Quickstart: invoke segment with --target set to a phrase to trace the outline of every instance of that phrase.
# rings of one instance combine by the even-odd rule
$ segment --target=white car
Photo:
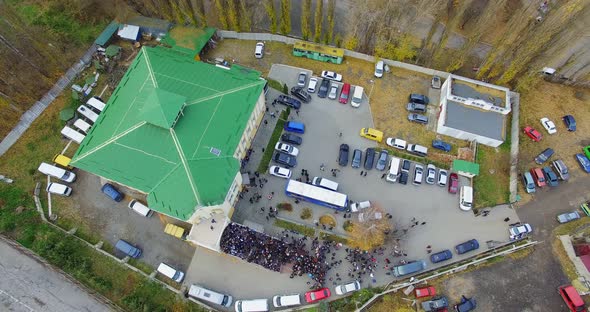
[[[308,87],[307,91],[309,92],[307,93],[315,93],[318,82],[318,79],[315,77],[311,77],[309,80]]]
[[[263,42],[259,42],[256,44],[255,51],[255,57],[258,58],[263,58],[264,52],[264,48],[265,44]]]
[[[335,287],[335,291],[337,295],[343,295],[352,292],[360,290],[361,287],[359,282],[357,281],[353,281],[353,282],[343,285],[339,285]]]
[[[291,177],[292,173],[293,172],[289,169],[284,168],[279,166],[271,166],[269,169],[269,173],[272,175],[282,178],[288,179]]]
[[[540,121],[543,126],[547,131],[549,134],[553,134],[557,132],[556,128],[554,123],[546,117],[542,118],[541,117]]]
[[[511,236],[515,236],[527,234],[532,232],[532,228],[530,224],[526,223],[521,225],[512,227],[509,230]]]
[[[386,140],[386,144],[390,146],[398,149],[405,150],[407,145],[407,142],[404,140],[399,139],[395,138],[387,138]]]
[[[296,147],[280,142],[276,142],[278,143],[275,146],[275,150],[283,152],[293,156],[297,156],[299,151]]]
[[[375,65],[375,69],[374,76],[378,78],[380,78],[383,76],[384,68],[384,62],[382,61],[378,61]]]
[[[439,169],[438,176],[438,180],[437,184],[440,186],[444,186],[443,187],[447,185],[448,178],[448,174],[447,170],[441,169]]]
[[[329,99],[336,99],[338,91],[338,86],[336,84],[332,84],[329,91],[328,96]]]
[[[331,71],[322,71],[321,76],[323,78],[324,78],[337,81],[340,82],[342,81],[342,75],[339,74]]]
[[[436,175],[436,168],[434,165],[430,164],[428,164],[427,167],[427,172],[426,183],[429,184],[433,184],[435,183]]]

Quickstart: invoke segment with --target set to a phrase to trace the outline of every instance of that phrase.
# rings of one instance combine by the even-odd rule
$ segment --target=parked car
[[[570,175],[569,174],[569,169],[561,159],[557,159],[552,162],[553,167],[561,180],[565,181],[569,180]]]
[[[411,167],[411,163],[410,161],[406,159],[402,159],[401,171],[404,172],[409,172]]]
[[[275,146],[275,150],[283,152],[293,156],[298,156],[299,150],[295,147],[281,142],[277,142]]]
[[[550,148],[547,148],[542,152],[535,158],[535,162],[540,165],[547,161],[554,153],[554,150]]]
[[[325,78],[324,78],[321,83],[318,92],[318,97],[323,98],[324,98],[327,96],[330,84],[330,80]]]
[[[405,185],[407,184],[409,177],[409,173],[404,171],[402,171],[398,180],[400,184]]]
[[[410,94],[409,98],[409,102],[414,103],[422,104],[426,105],[429,103],[429,99],[427,96],[419,94]]]
[[[307,302],[308,303],[312,303],[329,298],[331,294],[328,288],[323,288],[311,291],[305,293],[305,298]]]
[[[477,307],[475,298],[467,298],[464,296],[462,296],[461,302],[455,305],[454,306],[455,311],[458,312],[468,312],[473,310]]]
[[[549,166],[545,166],[542,170],[545,176],[545,180],[546,180],[548,185],[552,187],[554,187],[558,185],[558,180],[557,176]]]
[[[427,116],[419,114],[413,113],[408,115],[408,120],[414,122],[423,124],[427,124],[429,119],[428,118]]]
[[[564,213],[557,216],[557,221],[560,223],[567,223],[569,222],[580,218],[580,214],[576,211],[571,211],[573,212]]]
[[[573,286],[569,285],[563,285],[558,287],[558,291],[570,311],[575,312],[579,312],[586,311],[586,307],[584,302],[577,290]]]
[[[451,173],[450,176],[450,180],[448,188],[448,192],[452,194],[456,194],[458,191],[459,183],[458,179],[458,175],[455,173]]]
[[[286,166],[290,168],[295,167],[297,163],[295,157],[285,153],[280,152],[276,152],[274,156],[273,155],[273,160],[278,163]]]
[[[421,298],[428,297],[436,295],[436,291],[435,287],[431,286],[427,287],[421,288],[416,288],[415,290],[415,294],[416,298]]]
[[[317,86],[318,82],[318,78],[315,77],[311,77],[309,80],[307,92],[310,93],[315,93]]]
[[[298,75],[297,84],[298,86],[303,87],[306,85],[307,79],[307,73],[305,72],[300,72]]]
[[[546,117],[542,118],[541,117],[540,121],[542,125],[546,130],[549,134],[553,134],[557,132],[554,122],[550,120]]]
[[[328,94],[328,98],[334,100],[332,99],[336,99],[338,91],[338,85],[332,83],[330,87],[329,93]]]
[[[124,197],[124,194],[119,191],[111,184],[107,183],[102,186],[101,191],[106,195],[115,201],[118,202],[122,201]]]
[[[286,95],[279,95],[275,102],[295,109],[299,109],[301,106],[301,102],[298,100]]]
[[[407,141],[396,138],[391,138],[391,137],[386,139],[386,143],[387,145],[398,149],[405,150],[407,145]]]
[[[533,178],[530,172],[526,172],[522,174],[522,178],[526,193],[532,193],[536,192],[535,183]]]
[[[361,163],[362,159],[362,151],[358,149],[353,150],[353,154],[351,164],[352,168],[360,168]]]
[[[290,91],[290,94],[294,96],[303,102],[308,103],[311,101],[311,95],[306,91],[305,91],[303,87],[292,87]]]
[[[292,173],[290,169],[285,168],[278,166],[271,166],[269,169],[269,173],[274,176],[276,176],[282,178],[288,179],[291,177]]]
[[[383,76],[384,68],[384,62],[381,60],[375,64],[375,69],[374,76],[378,78],[380,78]]]
[[[408,103],[406,107],[407,110],[411,112],[419,112],[421,113],[426,112],[427,109],[426,106],[427,105],[415,103]]]
[[[284,133],[283,135],[282,133],[281,140],[283,141],[290,144],[299,145],[302,143],[302,139],[301,137],[294,134],[288,133]]]
[[[590,159],[583,154],[581,153],[579,153],[575,155],[576,158],[582,168],[586,173],[590,173]]]
[[[418,185],[422,183],[423,177],[423,171],[424,169],[422,165],[416,164],[414,170],[414,179],[413,183],[414,185]]]
[[[339,155],[338,162],[340,166],[347,166],[348,162],[349,154],[349,146],[346,144],[341,144],[339,150]]]
[[[332,71],[322,71],[321,73],[321,77],[324,78],[337,81],[340,82],[342,81],[342,75],[339,74]]]
[[[375,155],[375,149],[371,148],[367,148],[365,152],[365,158],[364,167],[366,170],[370,170],[373,168]]]
[[[524,133],[533,140],[533,141],[538,142],[542,139],[542,135],[536,130],[533,128],[529,126],[528,126],[523,129]]]
[[[437,184],[442,187],[446,186],[448,179],[448,174],[447,170],[441,169],[439,169],[438,173],[438,177]]]
[[[452,146],[448,143],[445,142],[441,140],[433,140],[432,142],[432,146],[437,149],[442,150],[446,152],[450,152],[452,148]]]
[[[345,83],[342,88],[339,98],[339,102],[343,104],[347,104],[350,92],[351,86],[350,84],[346,83]]]
[[[460,244],[458,244],[455,248],[456,252],[459,254],[463,254],[473,250],[475,250],[479,248],[479,244],[477,240],[475,239],[473,239]]]
[[[379,155],[375,169],[381,171],[385,170],[386,164],[387,166],[388,155],[388,151],[384,150],[382,150]]]
[[[436,311],[442,311],[442,310],[447,308],[449,305],[447,298],[443,296],[441,296],[428,301],[425,301],[421,303],[422,309],[427,312]]]
[[[434,89],[440,89],[441,87],[441,80],[439,76],[434,75],[431,81],[431,87]]]
[[[510,235],[512,236],[525,235],[531,233],[532,233],[532,228],[530,224],[526,223],[520,225],[511,227],[509,230]]]
[[[437,263],[448,260],[452,258],[452,252],[449,250],[444,250],[439,252],[438,252],[431,255],[430,258],[431,262],[433,263]]]
[[[263,58],[264,53],[264,49],[265,45],[264,42],[257,42],[255,48],[255,57],[258,58]]]
[[[562,118],[566,126],[568,131],[572,131],[570,132],[576,131],[576,122],[573,116],[571,115],[567,115]]]
[[[585,146],[583,149],[584,155],[588,158],[590,158],[590,144],[589,146]]]
[[[429,184],[433,184],[435,183],[436,175],[436,168],[434,165],[430,164],[427,165],[427,170],[426,183]]]
[[[542,187],[546,185],[546,182],[545,177],[541,169],[542,168],[532,168],[531,167],[530,172],[535,182],[538,187]]]
[[[356,291],[360,290],[361,288],[360,284],[358,281],[354,281],[347,284],[341,285],[339,285],[335,287],[335,291],[337,295],[342,295]]]

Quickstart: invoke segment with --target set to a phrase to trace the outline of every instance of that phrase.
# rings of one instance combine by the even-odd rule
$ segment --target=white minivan
[[[391,159],[389,172],[386,178],[386,181],[391,182],[396,182],[399,176],[400,172],[400,167],[401,159],[396,157],[392,157]]]
[[[360,86],[355,86],[353,96],[351,100],[351,106],[358,108],[360,105],[362,101],[364,90],[364,88]]]
[[[266,299],[253,299],[251,300],[240,300],[236,301],[235,306],[235,311],[238,312],[264,312],[269,310],[268,304],[268,300]]]
[[[226,295],[221,294],[216,292],[202,287],[194,284],[189,288],[188,295],[194,298],[220,305],[226,307],[231,307],[233,300],[232,296]]]
[[[142,203],[135,199],[133,199],[129,202],[128,207],[137,213],[145,217],[151,217],[153,214],[153,210],[150,209]]]
[[[160,263],[156,271],[171,279],[178,283],[182,282],[184,278],[185,273],[181,271],[174,268],[170,266],[165,263]]]
[[[259,59],[262,58],[263,58],[264,53],[264,49],[265,45],[263,42],[259,42],[256,44],[255,51],[255,57]]]
[[[65,127],[61,130],[61,134],[67,138],[79,144],[84,140],[85,136],[85,135],[67,126],[63,126]]]
[[[313,185],[327,189],[335,191],[339,190],[338,189],[338,183],[335,182],[327,179],[325,178],[318,177],[314,177],[312,181],[312,185]]]
[[[468,211],[472,209],[473,203],[473,188],[469,186],[462,186],[460,190],[460,200],[459,205],[461,210],[466,211]]]
[[[37,170],[46,175],[52,176],[65,182],[73,182],[76,178],[76,174],[70,171],[42,162],[38,168],[39,169]]]
[[[65,185],[58,183],[49,183],[49,184],[46,189],[48,193],[54,194],[62,196],[66,196],[66,197],[71,195],[72,189],[69,187]]]
[[[290,295],[282,295],[284,296],[277,295],[273,297],[273,303],[274,307],[279,307],[296,306],[301,305],[301,301],[300,294],[294,294]]]

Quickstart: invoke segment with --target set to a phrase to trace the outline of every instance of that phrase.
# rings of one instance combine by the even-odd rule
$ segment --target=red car
[[[458,175],[455,173],[451,173],[450,176],[450,180],[448,186],[448,192],[452,194],[456,194],[458,190],[459,183],[458,179]]]
[[[432,296],[436,295],[436,291],[434,287],[432,286],[428,287],[416,289],[415,290],[415,294],[416,298],[419,298]]]
[[[577,291],[573,286],[569,285],[563,285],[558,287],[558,291],[570,311],[575,312],[579,312],[586,311],[585,303]]]
[[[339,102],[343,104],[347,104],[349,96],[351,86],[349,83],[345,83],[342,88],[342,90],[339,98]]]
[[[546,182],[545,177],[541,169],[539,168],[533,168],[529,170],[533,178],[538,187],[542,187],[546,185]]]
[[[524,133],[532,139],[533,141],[538,142],[542,139],[542,135],[536,130],[533,128],[529,126],[528,126],[524,128]]]
[[[305,298],[307,302],[307,303],[311,303],[326,299],[330,297],[331,295],[330,290],[327,288],[323,288],[312,291],[306,292],[305,294]]]

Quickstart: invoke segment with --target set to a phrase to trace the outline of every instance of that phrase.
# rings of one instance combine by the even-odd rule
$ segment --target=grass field
[[[510,156],[510,142],[509,140],[497,148],[492,148],[478,143],[476,161],[480,166],[480,174],[474,178],[474,197],[475,195],[474,203],[476,208],[480,208],[494,206],[498,204],[509,202],[509,197],[510,193],[509,186]]]

